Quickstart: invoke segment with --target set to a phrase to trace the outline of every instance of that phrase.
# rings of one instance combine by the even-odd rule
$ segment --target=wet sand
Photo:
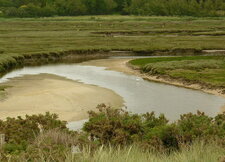
[[[92,60],[81,63],[79,64],[84,65],[89,65],[94,66],[105,67],[109,70],[112,70],[125,73],[128,74],[134,75],[138,75],[138,72],[127,66],[127,63],[131,60],[133,59],[129,58],[121,58],[119,59],[106,59]]]
[[[224,112],[225,114],[225,105],[221,107],[221,112]]]
[[[0,105],[0,119],[5,119],[6,117],[10,117],[25,116],[25,114],[38,114],[47,112],[47,111],[58,114],[60,119],[68,121],[75,121],[85,119],[88,117],[87,111],[91,110],[95,110],[96,106],[101,103],[107,104],[117,108],[123,106],[123,98],[111,90],[92,85],[89,85],[74,81],[61,77],[53,75],[45,74],[41,74],[39,75],[28,75],[11,79],[3,85],[8,85],[12,87],[6,89],[4,94],[1,98]]]

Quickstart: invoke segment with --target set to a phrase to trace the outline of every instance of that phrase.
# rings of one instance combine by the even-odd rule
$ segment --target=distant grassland
[[[78,17],[64,17],[42,18],[29,18],[25,19],[19,18],[13,18],[9,19],[5,18],[0,18],[0,74],[24,63],[24,57],[29,58],[35,56],[40,60],[40,57],[47,57],[53,54],[57,57],[66,51],[70,51],[70,53],[74,53],[77,51],[84,52],[120,50],[150,53],[153,51],[176,51],[176,49],[180,50],[179,55],[185,55],[185,50],[199,51],[205,49],[225,49],[225,18],[204,18],[182,17],[158,17],[136,16],[80,16]]]
[[[53,52],[71,50],[91,50],[95,49],[112,50],[125,50],[144,51],[161,50],[184,49],[225,49],[225,18],[215,19],[210,18],[208,19],[185,18],[171,17],[155,17],[121,16],[107,16],[85,17],[61,17],[51,18],[29,19],[0,19],[0,50],[4,54],[29,54],[39,52]]]
[[[141,71],[142,71],[151,75],[165,75],[169,76],[173,78],[181,78],[186,80],[187,81],[192,81],[202,83],[208,85],[216,86],[225,88],[225,56],[187,56],[185,57],[174,57],[156,58],[152,58],[138,59],[130,61],[131,64],[140,67]]]

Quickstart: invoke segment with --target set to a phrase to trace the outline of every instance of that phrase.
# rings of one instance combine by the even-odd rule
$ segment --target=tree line
[[[117,14],[130,15],[144,15],[167,16],[225,16],[225,0],[0,0],[0,16],[9,17],[38,17],[61,16],[66,16],[89,15]]]

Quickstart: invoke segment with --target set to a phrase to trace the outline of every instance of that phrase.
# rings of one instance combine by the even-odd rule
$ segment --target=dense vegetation
[[[57,16],[55,15],[62,16],[89,15],[108,14],[123,14],[146,15],[159,15],[163,16],[168,15],[177,15],[200,16],[216,16],[225,14],[225,0],[28,0],[0,0],[0,13],[2,16],[15,17],[38,17]]]
[[[7,118],[6,121],[0,121],[0,134],[5,134],[6,138],[6,142],[0,150],[0,160],[3,161],[9,159],[20,159],[49,161],[63,161],[68,158],[79,158],[85,161],[93,155],[98,158],[99,151],[110,155],[115,150],[119,156],[122,152],[130,150],[142,155],[146,162],[148,158],[157,158],[175,157],[176,154],[186,156],[189,151],[198,156],[193,158],[201,158],[202,154],[199,149],[215,149],[213,154],[205,157],[213,159],[222,157],[224,155],[225,137],[225,114],[220,114],[212,118],[200,112],[193,114],[192,113],[181,115],[179,120],[175,122],[169,122],[163,114],[157,116],[153,113],[139,114],[132,114],[124,110],[118,109],[113,109],[103,104],[98,106],[98,112],[90,111],[89,114],[90,120],[85,123],[81,132],[69,131],[66,127],[66,122],[58,120],[57,115],[48,113],[44,115],[38,115],[26,116],[25,120],[20,117],[16,118]],[[73,149],[73,157],[71,157],[71,146]],[[117,152],[115,148],[121,150]],[[105,149],[101,150],[103,146]],[[129,149],[130,146],[134,147]],[[189,150],[191,148],[194,150]]]
[[[223,56],[189,56],[187,57],[174,57],[156,58],[152,58],[138,59],[130,61],[131,64],[137,66],[141,69],[142,72],[152,75],[169,76],[173,78],[180,79],[180,78],[194,83],[201,83],[204,85],[221,87],[221,88],[225,89],[225,57]]]

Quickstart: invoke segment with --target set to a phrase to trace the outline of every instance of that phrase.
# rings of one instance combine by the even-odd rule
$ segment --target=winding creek
[[[159,83],[146,81],[139,77],[131,75],[129,75],[119,72],[107,70],[105,67],[100,67],[77,64],[58,64],[54,65],[47,65],[36,67],[26,67],[12,71],[0,79],[0,83],[5,82],[10,78],[26,75],[32,74],[33,75],[44,73],[52,74],[64,77],[87,84],[97,85],[97,86],[106,88],[112,90],[124,98],[124,104],[129,111],[136,113],[142,113],[154,111],[158,114],[163,113],[171,120],[178,119],[180,114],[191,112],[196,112],[197,110],[204,111],[207,115],[213,116],[217,114],[220,110],[219,108],[225,105],[225,98],[205,93],[200,91]],[[70,122],[68,125],[69,128],[74,129],[78,128],[85,120],[75,122]]]

